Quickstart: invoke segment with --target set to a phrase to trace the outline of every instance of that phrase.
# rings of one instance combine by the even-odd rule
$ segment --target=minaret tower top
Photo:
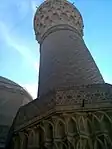
[[[34,28],[36,36],[37,39],[40,44],[46,36],[55,30],[64,28],[66,29],[75,30],[78,34],[78,35],[82,37],[83,35],[83,26],[84,28],[82,17],[80,13],[74,5],[73,5],[69,2],[65,0],[46,0],[40,5],[35,14],[34,21]]]

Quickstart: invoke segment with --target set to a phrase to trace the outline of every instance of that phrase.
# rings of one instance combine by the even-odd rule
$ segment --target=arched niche
[[[72,135],[76,133],[77,133],[77,126],[76,121],[71,118],[70,118],[68,122],[68,126],[67,124],[68,130],[68,134],[72,134]]]
[[[108,133],[109,133],[109,134],[112,138],[112,122],[111,118],[107,115],[105,114],[103,117],[101,125],[103,130],[104,131]]]
[[[93,127],[94,133],[100,132],[101,130],[101,125],[100,121],[96,115],[93,115]]]
[[[40,133],[39,135],[40,131],[38,126],[35,131],[35,144],[39,149],[40,143],[40,137],[39,139],[40,135]]]
[[[86,120],[87,128],[87,132],[90,134],[92,134],[93,130],[93,125],[90,119],[88,117]]]
[[[28,135],[26,134],[24,134],[23,143],[22,145],[22,149],[27,149],[28,147]]]
[[[61,139],[65,137],[65,125],[63,121],[59,120],[58,121],[56,125],[56,131],[55,129],[56,133],[56,137],[57,137]]]
[[[47,140],[52,141],[53,137],[53,125],[51,123],[47,122],[46,125],[46,136]]]
[[[85,132],[86,128],[86,123],[83,116],[79,117],[79,128],[80,132]]]
[[[55,143],[53,143],[53,149],[58,149],[57,144]]]
[[[58,149],[68,149],[67,144],[65,142],[62,142],[58,143]]]
[[[44,144],[45,140],[45,135],[44,131],[40,126],[39,128],[39,142],[40,146]]]
[[[107,135],[103,134],[99,136],[98,136],[97,140],[98,144],[97,142],[98,146],[101,146],[105,149],[111,149],[112,147],[112,141],[110,137]],[[101,149],[102,149],[102,148],[101,147]]]
[[[35,134],[34,130],[30,130],[28,138],[28,145],[30,146],[34,145]]]
[[[87,138],[83,137],[79,137],[79,138],[76,143],[76,147],[74,148],[79,149],[92,149]]]
[[[98,140],[95,140],[94,145],[94,149],[106,149],[104,148],[104,144],[100,139],[96,139]]]
[[[73,145],[71,142],[67,141],[68,147],[68,149],[74,149],[74,145],[73,147],[74,142]]]
[[[104,141],[105,149],[111,149],[112,147],[112,138],[111,138],[108,136],[107,135],[104,139]]]
[[[42,127],[38,126],[35,130],[35,144],[37,148],[43,147],[42,146],[44,143],[45,139],[45,135],[44,131]]]

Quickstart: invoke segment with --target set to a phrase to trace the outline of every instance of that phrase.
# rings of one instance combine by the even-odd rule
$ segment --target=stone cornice
[[[75,109],[74,106],[57,106],[53,111],[53,109],[37,117],[35,117],[31,120],[28,121],[23,124],[16,127],[15,125],[14,129],[15,127],[14,131],[15,133],[19,131],[26,130],[31,127],[37,125],[37,123],[41,122],[45,118],[47,119],[48,118],[54,114],[60,114],[61,112],[72,113],[80,112],[84,113],[82,112],[88,112],[86,113],[91,112],[95,112],[99,111],[99,105],[95,104],[94,105],[89,107],[89,105],[86,106],[88,106],[87,108],[83,108],[79,106],[78,105]],[[106,105],[104,109],[104,104],[101,104],[100,102],[100,111],[104,111],[111,110],[112,108],[112,104],[110,103],[105,104],[107,105],[107,107]]]

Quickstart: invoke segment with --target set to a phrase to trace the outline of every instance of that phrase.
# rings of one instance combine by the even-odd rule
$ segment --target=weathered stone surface
[[[43,43],[41,44],[40,51],[40,64],[39,81],[38,96],[40,96],[43,94],[45,94],[51,90],[62,87],[67,87],[81,85],[93,84],[102,83],[104,82],[102,77],[91,55],[84,42],[82,38],[81,38],[73,31],[68,30],[64,29],[66,30],[60,30],[52,33],[44,39]]]
[[[49,107],[47,110],[49,103],[46,102],[46,108],[44,100],[41,100],[43,104],[44,108],[44,115],[42,109],[40,108],[41,113],[37,114],[37,120],[32,112],[33,117],[29,122],[27,118],[26,124],[18,126],[19,127],[13,126],[15,127],[13,137],[14,142],[15,146],[14,149],[18,146],[24,149],[44,148],[47,149],[51,148],[64,149],[74,149],[72,148],[79,149],[101,149],[105,148],[109,149],[112,148],[112,134],[111,136],[112,128],[112,98],[111,100],[112,94],[112,86],[107,84],[103,85],[99,84],[100,85],[79,87],[75,87],[73,93],[73,88],[69,90],[65,90],[57,91],[55,98],[55,102],[53,106],[53,111],[49,114]],[[84,103],[82,108],[82,100],[87,97],[82,95],[89,95],[90,93],[89,99],[94,98],[90,103]],[[80,103],[77,103],[75,99],[71,99],[77,96],[81,96],[76,99],[81,98]],[[29,108],[24,112],[29,111]],[[35,99],[35,103],[38,102]],[[51,99],[51,103],[54,102]],[[26,117],[28,118],[29,113]],[[33,107],[29,107],[33,109]],[[38,106],[39,108],[39,102]],[[15,124],[16,126],[16,121]]]
[[[107,108],[112,108],[112,86],[108,84],[93,84],[91,85],[83,86],[79,86],[68,88],[58,89],[55,91],[50,92],[50,93],[43,96],[39,99],[37,101],[37,99],[26,105],[20,108],[20,110],[19,110],[14,123],[15,125],[15,129],[19,130],[17,129],[23,128],[42,119],[42,118],[47,116],[53,113],[59,112],[73,111],[75,112],[81,110],[81,111],[85,110],[86,111],[93,110],[97,110],[100,108],[104,109]]]

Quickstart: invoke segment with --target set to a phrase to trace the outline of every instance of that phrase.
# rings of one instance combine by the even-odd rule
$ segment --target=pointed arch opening
[[[49,123],[47,123],[46,126],[46,136],[47,140],[52,141],[53,139],[53,126]]]
[[[104,114],[102,124],[103,128],[102,128],[105,132],[109,133],[109,134],[112,138],[112,132],[111,134],[112,130],[112,124],[109,118],[105,115]]]
[[[43,148],[45,140],[45,134],[43,128],[42,128],[39,126],[38,126],[35,131],[35,144],[37,147],[38,148]]]
[[[95,144],[96,145],[96,149],[106,149],[104,147],[104,143],[99,139],[98,139]]]
[[[86,126],[85,127],[86,124],[82,115],[79,119],[79,129],[81,132],[85,132]]]
[[[94,133],[100,132],[101,131],[101,127],[100,120],[96,117],[98,116],[93,116],[93,122],[94,126],[93,130],[94,128]]]
[[[45,141],[45,136],[44,131],[40,126],[39,129],[39,143],[41,147],[43,145]]]
[[[68,149],[67,144],[63,142],[59,142],[58,144],[58,148],[61,149]]]
[[[93,128],[91,120],[87,118],[86,120],[87,122],[87,132],[90,134],[92,134],[93,130]]]
[[[30,131],[28,138],[28,145],[31,146],[34,144],[34,138],[35,140],[34,132],[32,131]]]
[[[56,129],[57,137],[62,139],[63,138],[65,137],[65,125],[60,119],[57,124]]]
[[[71,118],[68,122],[68,134],[72,134],[72,135],[76,133],[77,133],[77,126],[76,121]]]
[[[22,149],[27,149],[28,147],[28,138],[27,134],[24,134],[24,137]]]

